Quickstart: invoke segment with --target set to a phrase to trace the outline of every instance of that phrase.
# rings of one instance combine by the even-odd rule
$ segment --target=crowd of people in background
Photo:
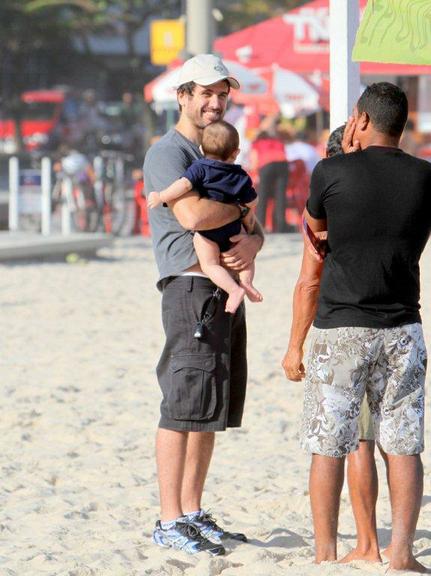
[[[325,146],[330,132],[327,128],[320,132],[308,127],[306,119],[300,119],[300,128],[295,127],[297,119],[287,120],[279,116],[261,117],[257,127],[252,131],[243,130],[243,137],[247,139],[241,155],[241,162],[250,173],[257,188],[259,199],[257,210],[257,218],[264,224],[266,232],[297,232],[300,227],[300,216],[303,211],[308,194],[311,175],[316,165],[325,155]],[[431,155],[431,149],[427,135],[417,134],[413,120],[408,120],[400,145],[405,152],[429,160]],[[241,120],[234,124],[241,126]]]
[[[250,173],[259,196],[257,216],[264,226],[266,232],[284,233],[298,231],[308,192],[311,173],[318,162],[324,155],[324,145],[328,136],[328,129],[317,131],[313,117],[307,118],[285,119],[281,115],[265,116],[254,113],[252,125],[248,122],[248,111],[242,106],[232,105],[226,116],[239,132],[241,141],[239,156],[236,161]],[[166,128],[167,115],[152,113],[154,122],[149,122],[144,110],[150,109],[144,104],[143,95],[125,91],[120,100],[107,101],[100,98],[94,89],[79,90],[74,87],[58,87],[64,95],[60,113],[48,135],[47,141],[36,150],[51,155],[58,162],[63,158],[70,156],[91,161],[103,150],[116,151],[126,159],[128,166],[142,175],[142,166],[148,147],[157,140]],[[426,157],[427,149],[426,136],[417,134],[414,123],[409,119],[400,146],[410,154]]]
[[[66,93],[61,118],[51,136],[48,148],[54,150],[65,144],[92,158],[102,149],[111,149],[120,151],[134,156],[142,164],[144,153],[144,141],[143,136],[145,129],[143,112],[142,99],[129,92],[123,92],[121,101],[107,102],[98,99],[95,90],[91,89],[84,90],[81,94],[70,88]]]

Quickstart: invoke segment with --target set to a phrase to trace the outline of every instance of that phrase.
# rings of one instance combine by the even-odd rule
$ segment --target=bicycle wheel
[[[126,220],[126,195],[123,187],[117,187],[111,182],[106,182],[104,189],[104,197],[103,220],[104,229],[107,233],[115,235],[120,235]]]
[[[76,230],[83,232],[95,232],[98,227],[100,219],[99,211],[94,191],[88,187],[80,185],[75,185],[73,189],[73,200],[74,204],[73,209],[73,222]]]

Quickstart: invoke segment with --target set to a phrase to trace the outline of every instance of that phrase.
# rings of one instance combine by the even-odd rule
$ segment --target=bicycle
[[[74,229],[83,232],[95,232],[99,230],[117,236],[124,233],[129,216],[129,209],[133,202],[133,191],[131,196],[127,193],[124,163],[134,160],[133,156],[117,151],[104,150],[94,159],[94,168],[87,162],[85,169],[74,172],[70,170],[66,173],[61,162],[57,162],[54,166],[56,180],[53,190],[52,198],[54,209],[60,202],[65,204],[72,220]]]
[[[71,175],[67,174],[61,168],[61,164],[57,162],[54,166],[55,181],[52,194],[52,208],[54,212],[59,205],[66,205],[71,218],[74,229],[80,232],[96,232],[99,225],[99,210],[94,188],[91,182],[80,175]]]
[[[99,223],[105,232],[117,236],[122,235],[128,216],[128,208],[130,203],[130,199],[126,189],[126,182],[124,164],[134,160],[133,156],[117,151],[103,150],[95,161],[95,172],[96,176],[95,187],[95,196],[99,211]]]

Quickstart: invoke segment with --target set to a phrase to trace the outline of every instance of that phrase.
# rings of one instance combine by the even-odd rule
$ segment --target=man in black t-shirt
[[[404,93],[391,83],[378,83],[368,87],[361,97],[345,132],[352,137],[354,152],[324,160],[317,165],[312,177],[310,194],[305,215],[309,228],[315,232],[328,230],[328,250],[324,267],[306,248],[294,298],[293,321],[289,345],[283,364],[287,378],[298,382],[306,375],[302,362],[304,341],[313,319],[314,325],[306,378],[302,443],[313,455],[310,477],[310,494],[314,521],[317,562],[336,559],[336,534],[345,456],[358,448],[358,416],[362,400],[366,390],[377,443],[387,455],[393,525],[390,568],[401,570],[425,570],[412,556],[412,544],[419,512],[423,488],[423,471],[420,454],[423,450],[424,390],[426,355],[419,311],[419,259],[428,239],[431,227],[431,165],[406,154],[397,147],[407,116],[407,100]]]

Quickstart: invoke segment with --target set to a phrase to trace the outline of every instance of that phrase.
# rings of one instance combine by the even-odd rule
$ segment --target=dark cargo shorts
[[[166,341],[157,369],[158,380],[163,394],[159,427],[179,431],[220,431],[230,427],[239,427],[241,423],[246,391],[247,372],[245,308],[243,303],[234,315],[224,312],[227,294],[217,288],[209,279],[197,276],[173,276],[162,281],[162,318]],[[199,321],[206,317],[201,339],[194,336]],[[216,292],[217,297],[211,300]]]

